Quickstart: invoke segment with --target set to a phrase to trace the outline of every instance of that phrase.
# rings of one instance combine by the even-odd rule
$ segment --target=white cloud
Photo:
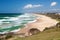
[[[53,2],[52,1],[51,6],[56,6],[57,4],[57,2]]]
[[[32,8],[32,4],[28,4],[23,7],[25,8]]]
[[[24,6],[24,9],[34,8],[43,6],[39,4],[37,5],[28,4]]]

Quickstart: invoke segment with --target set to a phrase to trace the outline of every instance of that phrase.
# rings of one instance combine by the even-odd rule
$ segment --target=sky
[[[20,13],[33,12],[60,12],[60,0],[0,0],[0,13]]]

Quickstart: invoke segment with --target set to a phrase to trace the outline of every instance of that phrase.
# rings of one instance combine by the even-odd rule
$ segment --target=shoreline
[[[36,29],[40,31],[41,32],[43,32],[45,28],[50,28],[56,25],[59,21],[56,20],[51,18],[52,17],[50,17],[43,15],[37,14],[35,14],[33,15],[38,17],[35,19],[36,21],[29,23],[26,24],[24,28],[22,28],[18,33],[17,31],[18,34],[23,33],[27,36],[31,35],[29,33],[30,31],[28,30],[32,29]]]
[[[19,29],[21,28],[17,29],[16,29],[8,32],[8,30],[6,31],[0,32],[0,34],[6,34],[4,33],[15,32],[13,33],[20,31]],[[37,21],[35,20],[31,21],[27,22],[30,23]],[[24,14],[27,15],[29,16],[29,14]],[[31,15],[33,15],[32,13]],[[21,16],[20,15],[20,17],[21,17]],[[25,25],[26,25],[26,24],[25,23]],[[9,26],[9,28],[10,28],[10,27]]]
[[[20,29],[13,30],[9,32],[14,32],[14,33],[21,33],[25,31],[24,29],[28,30],[27,29],[30,29],[30,28],[37,28],[38,27],[39,30],[39,27],[41,25],[41,26],[44,25],[44,26],[43,26],[44,28],[43,29],[42,28],[40,28],[40,31],[43,31],[46,28],[44,26],[51,26],[52,24],[48,24],[49,23],[49,19],[51,19],[52,18],[44,15],[40,15],[40,14],[31,14],[38,17],[33,21],[28,22],[27,24],[26,23],[24,28],[22,28],[21,29],[19,28]],[[51,20],[52,23],[53,23],[53,25],[56,25],[59,22],[53,19]],[[54,20],[53,22],[52,20]],[[30,25],[31,27],[29,27]],[[26,27],[28,28],[26,29]],[[23,31],[21,31],[22,29]],[[46,24],[47,21],[47,24]],[[48,27],[48,28],[50,28]],[[47,20],[46,19],[47,19]],[[45,24],[45,25],[44,25]],[[48,24],[48,25],[47,24]]]

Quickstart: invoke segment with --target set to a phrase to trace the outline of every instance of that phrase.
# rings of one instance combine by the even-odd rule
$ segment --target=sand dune
[[[24,28],[23,28],[18,32],[16,33],[23,33],[28,36],[29,34],[30,36],[29,31],[30,29],[35,28],[41,31],[41,32],[44,31],[45,28],[49,28],[57,24],[59,22],[57,21],[56,20],[44,15],[34,14],[34,16],[37,16],[36,21],[34,22],[27,23]]]

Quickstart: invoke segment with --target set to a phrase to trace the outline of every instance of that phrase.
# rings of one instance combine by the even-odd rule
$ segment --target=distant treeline
[[[54,19],[56,19],[60,21],[60,15],[57,13],[44,13],[43,15],[49,16],[50,17]]]

